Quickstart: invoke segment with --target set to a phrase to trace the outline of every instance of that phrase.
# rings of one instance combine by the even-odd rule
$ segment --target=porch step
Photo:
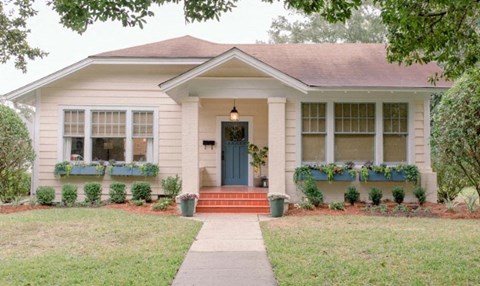
[[[249,213],[266,214],[270,212],[269,205],[267,198],[267,192],[200,192],[199,199],[195,210],[200,213]]]

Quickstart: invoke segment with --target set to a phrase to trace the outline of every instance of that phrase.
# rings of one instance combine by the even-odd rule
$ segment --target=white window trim
[[[296,100],[296,153],[296,165],[299,166],[302,164],[302,136],[301,121],[302,123],[301,107],[302,103],[327,103],[326,126],[326,162],[319,162],[327,164],[335,163],[334,156],[334,136],[335,132],[334,125],[334,103],[376,103],[376,116],[375,121],[376,125],[375,138],[375,155],[374,162],[376,165],[383,163],[383,103],[408,103],[408,127],[407,150],[407,160],[406,164],[413,164],[415,161],[415,152],[411,149],[415,146],[414,135],[414,131],[415,100],[422,98],[421,95],[415,94],[404,96],[392,93],[388,94],[384,93],[377,96],[369,93],[358,96],[354,94],[349,94],[346,96],[340,96],[337,94],[331,94],[311,95],[305,96]]]
[[[153,160],[149,163],[154,163],[158,164],[158,145],[159,123],[159,113],[158,108],[147,107],[143,106],[126,107],[122,106],[81,106],[77,105],[73,106],[58,106],[58,119],[59,117],[58,126],[59,134],[57,139],[57,158],[61,159],[57,161],[69,161],[68,158],[63,158],[64,138],[64,110],[85,110],[85,126],[84,149],[84,160],[83,162],[87,164],[92,163],[92,152],[91,121],[91,111],[126,111],[126,145],[125,162],[129,163],[133,162],[133,140],[132,136],[133,132],[133,119],[132,115],[134,111],[144,111],[153,112],[153,119],[154,123],[153,128]]]

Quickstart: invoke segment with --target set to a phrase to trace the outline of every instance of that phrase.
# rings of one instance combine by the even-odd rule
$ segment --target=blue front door
[[[248,122],[222,122],[222,185],[248,185]]]

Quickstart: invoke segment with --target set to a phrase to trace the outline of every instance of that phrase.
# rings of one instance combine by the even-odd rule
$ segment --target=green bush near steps
[[[383,192],[380,189],[376,188],[372,188],[369,193],[369,199],[372,201],[373,205],[377,205],[376,206],[380,205],[381,200],[383,196]]]
[[[132,184],[132,190],[131,188],[132,194],[132,199],[135,200],[144,200],[147,202],[151,202],[151,192],[152,192],[150,184],[147,182],[141,181],[137,181]]]

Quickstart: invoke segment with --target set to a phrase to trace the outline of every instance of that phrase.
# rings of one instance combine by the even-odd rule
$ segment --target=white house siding
[[[431,168],[425,165],[425,145],[426,143],[424,133],[425,129],[424,122],[424,100],[415,100],[414,104],[415,108],[414,119],[414,130],[415,141],[414,139],[415,144],[414,148],[415,158],[415,163],[419,169]]]
[[[203,169],[201,181],[203,186],[220,186],[221,182],[219,181],[221,169],[221,165],[217,165],[219,153],[221,149],[221,142],[216,141],[218,137],[217,123],[218,117],[228,121],[228,117],[233,105],[233,99],[214,99],[202,98],[200,102],[199,123],[199,167]],[[253,131],[250,126],[249,132],[253,132],[252,142],[260,147],[268,146],[268,107],[266,99],[237,99],[235,103],[240,116],[240,121],[249,117],[252,119]],[[203,140],[216,140],[214,148],[208,147],[205,148],[202,144]],[[268,165],[262,168],[262,175],[268,175]],[[228,97],[227,93],[224,97]],[[253,175],[250,172],[249,176]]]
[[[103,193],[107,194],[109,185],[113,180],[127,183],[128,193],[133,180],[145,180],[152,183],[153,193],[162,193],[159,184],[162,178],[181,173],[181,106],[176,103],[165,94],[161,93],[158,88],[158,83],[172,77],[172,71],[179,72],[179,68],[171,69],[159,66],[118,66],[112,67],[96,66],[90,67],[52,85],[41,89],[40,93],[39,116],[39,155],[38,186],[55,186],[58,200],[60,198],[61,186],[68,182],[77,184],[81,194],[85,182],[98,181],[103,184]],[[62,137],[61,130],[62,123],[58,117],[61,113],[61,108],[67,108],[71,106],[102,106],[108,111],[108,107],[150,107],[158,109],[158,142],[153,142],[158,153],[158,162],[160,169],[160,174],[155,178],[145,178],[111,177],[107,174],[102,177],[79,177],[55,178],[53,173],[55,164],[63,159],[56,156],[63,147],[58,145],[58,137]]]

